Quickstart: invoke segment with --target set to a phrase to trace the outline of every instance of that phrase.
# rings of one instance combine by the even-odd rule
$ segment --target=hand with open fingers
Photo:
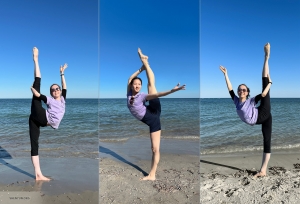
[[[225,74],[227,74],[227,69],[221,65],[219,66],[221,67],[219,67],[221,71]]]
[[[67,63],[66,63],[62,66],[61,64],[60,69],[60,73],[63,74],[65,69],[68,67]]]
[[[180,87],[180,83],[179,83],[171,90],[175,92],[175,91],[184,90],[185,90],[185,86],[187,86],[185,84],[181,86]]]

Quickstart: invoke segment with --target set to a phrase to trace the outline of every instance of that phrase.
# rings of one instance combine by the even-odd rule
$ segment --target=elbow
[[[266,95],[267,94],[263,93],[260,95],[264,98]]]

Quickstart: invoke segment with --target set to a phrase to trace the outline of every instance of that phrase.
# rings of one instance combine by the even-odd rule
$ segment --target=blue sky
[[[157,0],[139,1],[135,0],[127,1],[121,1],[112,0],[108,1],[100,1],[100,98],[126,98],[126,91],[127,81],[131,74],[141,67],[141,62],[138,56],[137,51],[138,46],[142,49],[143,53],[149,56],[149,61],[156,77],[156,85],[158,92],[172,89],[177,83],[186,84],[186,90],[177,92],[166,97],[179,98],[192,97],[199,98],[199,37],[199,0],[193,0],[188,1],[178,0],[177,1],[167,0],[161,1]],[[140,75],[143,81],[143,86],[142,91],[147,93],[147,81],[145,72]]]
[[[237,0],[201,0],[200,39],[200,98],[229,98],[224,76],[219,69],[219,65],[225,66],[228,70],[228,74],[235,91],[240,83],[246,83],[250,88],[253,97],[261,92],[261,75],[264,56],[263,47],[266,42],[270,42],[271,46],[271,54],[269,62],[271,78],[273,82],[271,89],[271,97],[276,97],[280,98],[289,97],[300,97],[300,73],[299,68],[300,60],[299,56],[300,50],[300,1],[294,0],[287,1],[279,0],[266,0],[262,1],[256,0],[245,0],[241,1]]]
[[[0,39],[0,48],[1,58],[0,63],[1,77],[0,84],[2,88],[0,92],[0,98],[31,98],[32,95],[30,89],[33,82],[33,72],[32,49],[34,46],[38,47],[40,54],[39,59],[42,77],[41,94],[49,95],[49,88],[51,84],[56,83],[61,84],[60,80],[59,69],[60,65],[66,62],[69,66],[65,72],[68,91],[67,98],[97,98],[99,90],[98,48],[98,0],[80,1],[63,0],[45,1],[32,0],[32,1],[15,0],[13,1],[0,1],[0,22],[1,26]]]

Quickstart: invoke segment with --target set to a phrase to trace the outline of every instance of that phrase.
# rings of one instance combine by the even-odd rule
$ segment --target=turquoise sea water
[[[213,98],[215,99],[200,99],[200,150],[201,154],[222,153],[231,153],[253,151],[262,151],[263,146],[263,138],[261,130],[261,125],[257,125],[251,126],[244,123],[240,120],[236,112],[234,104],[230,98],[225,98],[219,99]],[[300,98],[271,98],[271,111],[273,118],[272,136],[271,143],[272,152],[280,151],[282,150],[287,151],[298,150],[300,147]]]

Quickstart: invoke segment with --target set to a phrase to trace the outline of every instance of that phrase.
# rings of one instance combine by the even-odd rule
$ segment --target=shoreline
[[[0,182],[0,200],[16,203],[24,202],[33,203],[35,202],[40,203],[84,203],[88,200],[88,203],[98,203],[99,183],[95,178],[98,178],[98,173],[97,169],[99,164],[99,159],[75,158],[41,158],[41,169],[44,175],[51,178],[50,182],[42,181],[35,181],[34,170],[30,158],[14,158],[12,159],[1,159],[0,166],[1,181]],[[11,196],[17,198],[11,200]]]

